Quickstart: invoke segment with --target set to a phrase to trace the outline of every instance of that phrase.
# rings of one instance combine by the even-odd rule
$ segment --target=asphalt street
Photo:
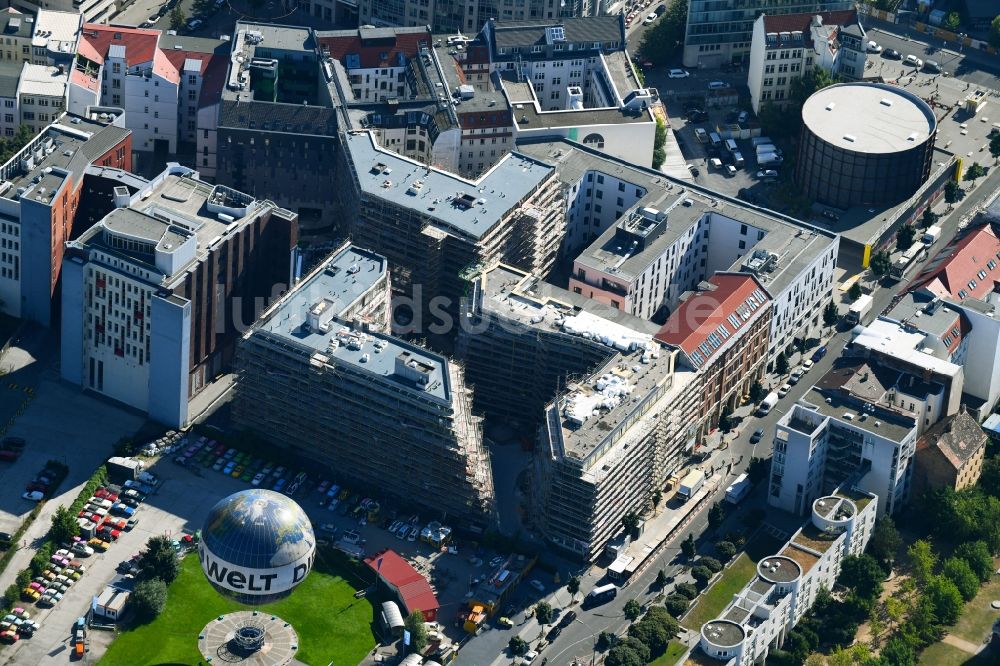
[[[590,663],[596,638],[601,631],[622,632],[628,623],[623,614],[624,603],[633,598],[647,605],[660,593],[653,584],[659,570],[664,569],[668,575],[679,576],[685,567],[677,561],[681,542],[691,533],[699,540],[708,530],[707,508],[723,498],[726,488],[734,477],[746,470],[752,456],[770,458],[774,425],[792,405],[807,392],[816,380],[830,370],[849,338],[850,330],[841,330],[833,334],[826,343],[828,352],[771,412],[763,418],[749,417],[741,423],[739,433],[732,441],[721,462],[742,460],[733,465],[727,479],[721,483],[710,501],[703,504],[701,510],[663,547],[656,559],[626,584],[613,601],[586,611],[577,603],[572,605],[578,616],[541,654],[553,666],[576,663]],[[510,617],[516,624],[511,630],[494,628],[473,639],[461,649],[457,664],[462,665],[512,663],[506,648],[509,639],[516,634],[533,644],[540,636],[542,629],[522,612]],[[960,222],[972,216],[988,195],[1000,187],[1000,169],[994,169],[990,176],[983,180],[948,214],[942,217],[943,236],[937,246],[939,252],[955,237]],[[882,312],[905,286],[905,281],[877,289],[870,319]],[[766,484],[760,483],[729,519],[736,523],[749,508],[765,506]],[[581,592],[577,599],[602,581],[604,569],[594,567],[582,576]],[[570,608],[570,595],[564,586],[547,597],[555,608]],[[758,427],[765,430],[764,438],[756,448],[749,441],[751,435]],[[778,386],[786,378],[773,376],[768,379],[772,387]],[[697,639],[696,633],[683,637],[692,646]],[[789,363],[792,370],[799,364],[796,358]],[[724,524],[717,532],[724,534],[728,528]],[[911,278],[919,272],[919,267],[910,274]]]

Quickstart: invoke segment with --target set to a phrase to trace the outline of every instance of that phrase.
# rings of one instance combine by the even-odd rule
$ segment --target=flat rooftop
[[[703,635],[716,645],[723,646],[734,646],[740,643],[744,639],[745,633],[742,627],[730,621],[714,620],[703,625],[702,630]]]
[[[841,423],[896,442],[902,441],[915,427],[913,419],[898,413],[889,414],[884,407],[876,414],[871,414],[862,410],[858,400],[845,398],[839,393],[822,391],[813,386],[797,404],[825,416],[830,417]]]
[[[60,119],[41,132],[32,142],[0,168],[0,177],[11,184],[2,194],[3,198],[14,200],[26,198],[49,204],[65,180],[65,171],[80,179],[91,160],[101,155],[125,138],[130,130],[76,116],[63,115]],[[21,162],[31,155],[31,166],[23,169]]]
[[[574,330],[564,326],[565,318],[587,314],[599,322],[606,322],[609,332],[620,326],[622,336],[629,336],[645,342],[651,342],[659,327],[651,322],[629,314],[621,310],[548,283],[536,276],[522,270],[502,264],[482,272],[478,278],[483,294],[483,307],[508,319],[512,319],[526,325],[574,334]]]
[[[855,507],[851,501],[846,498],[834,495],[817,499],[813,505],[813,510],[819,515],[827,520],[840,521],[855,516]]]
[[[926,337],[924,333],[909,331],[899,324],[881,319],[877,319],[856,333],[852,341],[853,346],[877,352],[925,370],[948,377],[954,377],[960,372],[961,367],[946,360],[935,356],[932,349],[924,345]]]
[[[379,381],[414,393],[445,406],[451,405],[450,383],[447,359],[428,350],[384,334],[354,330],[346,323],[333,319],[328,331],[304,326],[308,319],[309,310],[325,297],[340,303],[345,297],[345,276],[342,272],[332,272],[324,269],[315,272],[271,309],[249,334],[250,338],[260,335],[289,344],[309,354],[311,364],[317,366],[348,367],[359,374],[372,376]],[[399,362],[420,368],[427,380],[424,388],[408,376],[399,373]],[[370,265],[367,270],[374,275],[375,271]],[[362,265],[361,272],[367,271]]]
[[[527,155],[516,152],[510,153],[474,182],[380,148],[370,132],[347,132],[345,143],[355,168],[356,177],[366,198],[383,200],[414,212],[447,233],[476,241],[484,235],[512,210],[518,208],[523,200],[531,195],[554,171],[553,167]]]
[[[927,140],[936,130],[937,122],[931,108],[916,95],[902,88],[886,84],[857,82],[832,85],[815,92],[802,106],[802,119],[807,128],[824,141],[841,149],[870,154],[886,154],[909,150]]]
[[[942,305],[939,300],[936,304],[933,298],[928,294],[917,291],[910,291],[903,294],[885,317],[900,322],[909,322],[920,330],[943,339],[956,325],[959,315],[956,311]]]
[[[819,560],[819,556],[796,546],[795,544],[798,538],[798,534],[795,539],[787,544],[779,554],[795,561],[801,568],[803,574],[807,574],[811,569]],[[824,546],[820,552],[824,552],[832,542],[823,541],[820,545]],[[812,548],[813,546],[808,543],[803,543],[807,547]]]
[[[834,543],[839,538],[843,532],[830,532],[821,530],[810,522],[805,524],[793,538],[791,543],[811,549],[819,553],[825,553]]]
[[[612,156],[566,141],[547,141],[543,142],[518,142],[519,151],[558,166],[558,178],[568,184],[580,182],[588,171],[606,174],[642,189],[644,194],[619,220],[627,218],[631,211],[646,207],[669,212],[666,229],[641,251],[620,262],[625,253],[617,250],[622,244],[615,238],[617,225],[612,225],[575,259],[578,264],[604,272],[615,266],[615,273],[627,282],[642,274],[650,264],[658,259],[668,247],[681,238],[707,214],[719,215],[759,228],[765,232],[764,238],[747,248],[744,254],[730,266],[719,269],[739,272],[745,259],[757,249],[778,254],[778,265],[775,271],[756,276],[773,296],[779,293],[820,253],[827,251],[835,240],[833,235],[806,224],[743,203],[652,170],[627,163]]]
[[[787,583],[793,581],[799,577],[801,573],[800,566],[793,560],[781,557],[773,556],[761,559],[757,565],[757,571],[759,576],[768,581],[775,583]]]
[[[833,495],[852,501],[859,512],[863,511],[864,509],[874,498],[871,494],[862,492],[849,488],[840,488]]]

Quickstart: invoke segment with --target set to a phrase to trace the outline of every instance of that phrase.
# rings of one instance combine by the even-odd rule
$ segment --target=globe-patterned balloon
[[[221,500],[211,509],[204,524],[199,552],[202,569],[212,586],[223,595],[244,604],[255,605],[269,603],[288,595],[310,572],[315,555],[316,539],[311,523],[299,505],[285,495],[265,489],[254,488],[236,493]]]

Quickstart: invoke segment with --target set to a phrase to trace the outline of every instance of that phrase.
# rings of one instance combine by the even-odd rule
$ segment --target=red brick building
[[[397,596],[402,605],[406,615],[416,610],[420,611],[428,622],[436,621],[439,605],[438,601],[427,580],[402,557],[389,549],[365,559],[365,563],[374,571],[384,585]]]
[[[988,439],[987,435],[972,416],[964,408],[960,411],[941,420],[925,432],[917,441],[912,496],[919,497],[924,491],[937,489],[947,486],[957,491],[974,485],[980,477]]]
[[[704,290],[689,295],[670,316],[655,338],[665,344],[680,350],[685,364],[699,372],[702,384],[701,419],[703,429],[716,428],[722,412],[735,409],[748,394],[751,385],[763,376],[766,363],[772,300],[754,276],[742,273],[717,273],[708,280]]]

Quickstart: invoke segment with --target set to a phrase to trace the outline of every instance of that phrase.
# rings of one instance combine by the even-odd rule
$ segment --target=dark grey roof
[[[0,63],[0,97],[13,98],[17,96],[17,91],[20,75],[22,68],[22,62],[15,62],[5,61]]]
[[[242,102],[223,100],[221,106],[219,127],[237,128],[254,130],[330,136],[335,136],[337,127],[336,113],[333,108],[327,107],[261,102]]]
[[[851,23],[840,28],[840,32],[858,37],[859,38],[863,38],[865,34],[861,27],[856,23]]]
[[[204,53],[219,53],[228,55],[231,50],[230,42],[213,38],[197,37],[186,35],[169,35],[163,32],[159,41],[159,47],[167,52],[176,46],[180,46],[180,50],[191,52]]]
[[[494,21],[492,25],[495,36],[495,47],[501,48],[523,47],[546,43],[546,27],[563,26],[565,34],[565,42],[572,43],[617,42],[623,46],[625,40],[623,19],[621,15],[610,16],[552,19],[537,19],[507,22]]]
[[[32,16],[20,13],[15,10],[9,8],[0,11],[0,26],[2,26],[0,35],[5,36],[14,36],[31,38],[34,20]]]

